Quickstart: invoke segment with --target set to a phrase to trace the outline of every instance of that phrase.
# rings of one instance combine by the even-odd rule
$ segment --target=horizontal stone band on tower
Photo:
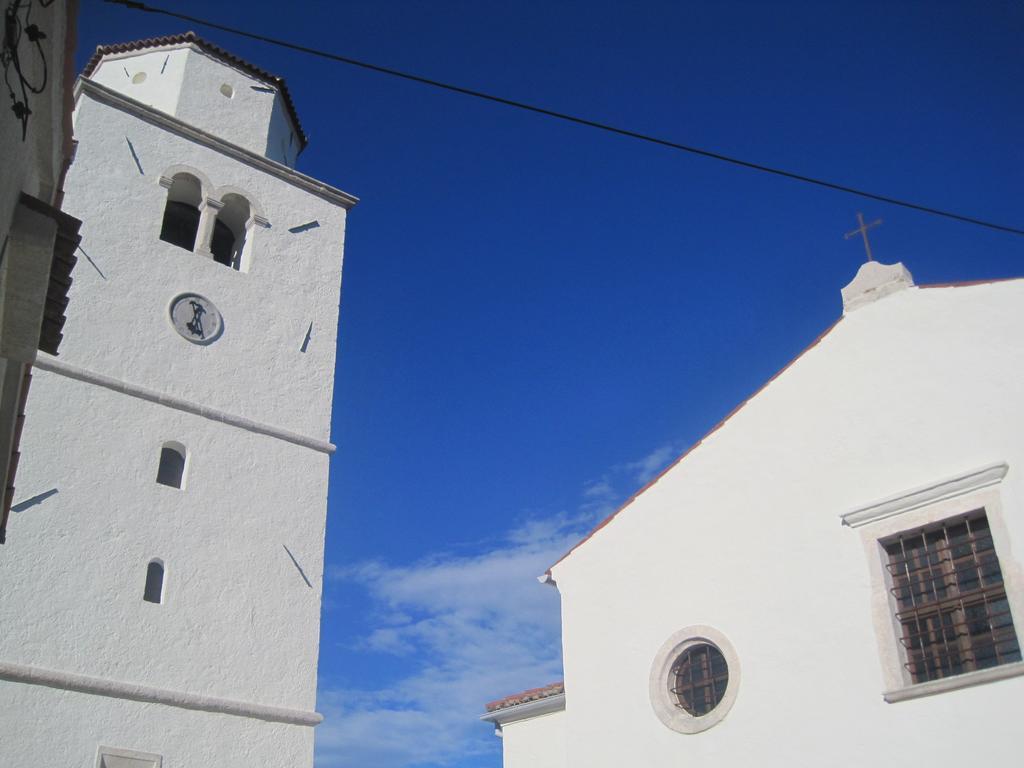
[[[333,444],[213,408],[199,405],[181,398],[90,371],[64,362],[41,352],[34,363],[36,368],[77,380],[103,387],[114,391],[227,424],[252,432],[266,435],[327,454],[333,454],[337,447]]]
[[[0,661],[0,679],[34,685],[39,685],[71,691],[166,705],[187,709],[213,712],[302,726],[314,726],[322,722],[323,717],[320,713],[232,700],[180,691],[152,687]]]

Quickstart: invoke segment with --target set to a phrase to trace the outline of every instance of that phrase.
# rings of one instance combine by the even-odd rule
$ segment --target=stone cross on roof
[[[858,234],[862,234],[868,262],[873,261],[873,257],[868,239],[867,232],[870,228],[874,227],[882,223],[882,219],[877,219],[869,224],[865,224],[862,212],[858,212],[857,216],[859,227],[852,231],[845,234],[844,239],[849,239]]]

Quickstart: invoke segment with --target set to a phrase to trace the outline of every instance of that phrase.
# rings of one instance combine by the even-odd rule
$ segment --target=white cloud
[[[602,477],[601,479],[584,484],[583,495],[586,500],[598,499],[603,500],[613,494],[614,490],[610,482],[606,477]]]
[[[625,470],[631,473],[634,481],[639,485],[645,485],[678,456],[679,450],[674,443],[669,443],[656,448],[640,459],[621,465]]]
[[[563,516],[547,521],[530,521],[509,533],[502,545],[475,556],[435,557],[410,566],[390,566],[376,561],[329,572],[330,577],[360,584],[367,590],[382,619],[361,645],[362,650],[422,659],[416,670],[380,692],[321,690],[318,705],[326,720],[317,730],[317,767],[326,768],[373,765],[378,768],[423,765],[443,765],[455,759],[494,751],[498,746],[488,727],[477,721],[487,700],[561,679],[558,593],[535,579],[585,532],[581,519]]]
[[[359,653],[382,654],[397,660],[395,677],[376,691],[321,689],[317,706],[326,718],[316,730],[317,768],[412,768],[416,766],[441,766],[475,758],[498,766],[500,744],[478,719],[486,701],[561,679],[560,611],[557,591],[536,579],[624,498],[662,469],[676,455],[673,445],[664,445],[635,461],[619,464],[582,488],[578,512],[526,521],[507,533],[499,543],[473,555],[433,555],[413,565],[393,565],[374,560],[327,571],[330,580],[364,588],[372,603],[372,628],[354,649]]]
[[[389,653],[402,656],[412,654],[415,650],[415,645],[405,639],[401,630],[396,627],[378,627],[372,631],[362,646],[371,651]]]

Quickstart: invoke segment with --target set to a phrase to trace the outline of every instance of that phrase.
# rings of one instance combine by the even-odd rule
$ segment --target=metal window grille
[[[944,521],[936,526],[904,533],[883,543],[887,556],[896,618],[902,628],[901,642],[906,652],[906,668],[915,684],[1022,660],[1021,652],[1011,615],[1002,575],[985,512],[978,510],[967,515]]]
[[[728,685],[728,665],[721,651],[710,644],[702,643],[687,648],[671,668],[672,692],[676,697],[676,705],[696,717],[704,715],[712,710],[720,703]]]

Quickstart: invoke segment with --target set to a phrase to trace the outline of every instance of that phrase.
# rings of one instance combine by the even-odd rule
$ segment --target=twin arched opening
[[[233,191],[224,192],[218,199],[204,197],[209,186],[196,175],[183,170],[162,178],[160,184],[168,189],[161,229],[160,239],[179,247],[211,258],[218,263],[240,271],[247,271],[251,253],[252,232],[259,217],[253,203],[243,194]]]

